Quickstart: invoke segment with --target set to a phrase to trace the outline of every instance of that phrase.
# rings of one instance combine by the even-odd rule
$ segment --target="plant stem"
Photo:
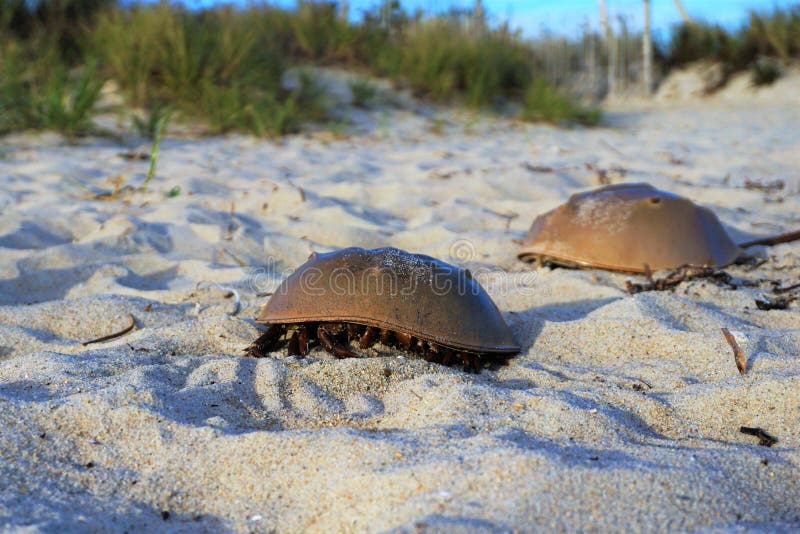
[[[170,118],[171,113],[167,111],[160,121],[153,142],[151,151],[149,169],[141,188],[143,192],[146,192],[148,185],[154,174],[158,157],[161,138],[163,133]]]

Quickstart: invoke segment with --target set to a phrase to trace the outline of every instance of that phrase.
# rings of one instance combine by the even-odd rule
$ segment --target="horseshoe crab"
[[[566,203],[536,218],[523,241],[518,257],[524,261],[538,260],[565,266],[594,267],[610,270],[638,273],[687,265],[699,265],[722,268],[740,258],[744,248],[762,244],[775,244],[800,238],[800,233],[796,232],[752,241],[738,245],[732,241],[713,212],[681,196],[657,189],[647,183],[625,183],[610,185],[572,195]]]
[[[464,370],[478,372],[486,363],[503,363],[520,350],[502,316],[489,296],[468,271],[428,256],[409,253],[395,248],[366,249],[347,248],[329,253],[312,253],[308,260],[283,282],[255,321],[269,326],[266,332],[244,350],[248,356],[261,357],[287,342],[289,355],[305,356],[317,341],[324,350],[339,358],[360,357],[348,344],[355,340],[362,351],[378,341],[433,362],[463,366]]]

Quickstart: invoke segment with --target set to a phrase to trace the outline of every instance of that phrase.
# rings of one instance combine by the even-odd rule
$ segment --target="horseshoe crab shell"
[[[646,272],[645,264],[652,270],[675,268],[687,264],[723,267],[736,260],[741,255],[741,248],[732,241],[713,212],[683,197],[657,189],[645,183],[611,185],[572,195],[568,202],[536,218],[526,236],[518,257],[526,262],[538,258],[560,264],[593,267],[628,272]]]
[[[348,248],[328,253],[315,253],[279,286],[255,321],[268,325],[326,322],[348,322],[406,333],[449,348],[479,353],[514,354],[520,350],[501,314],[490,297],[468,271],[428,256],[409,253],[395,248],[366,249]]]

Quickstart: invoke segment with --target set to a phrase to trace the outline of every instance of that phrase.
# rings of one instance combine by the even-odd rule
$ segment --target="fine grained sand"
[[[796,303],[789,310],[760,311],[753,301],[770,283],[732,290],[707,281],[687,282],[674,291],[626,295],[625,280],[640,278],[589,270],[527,269],[515,259],[517,244],[535,215],[598,183],[598,167],[613,181],[646,181],[711,206],[738,240],[800,227],[800,106],[761,101],[757,107],[707,102],[671,109],[610,114],[611,128],[564,130],[440,112],[435,121],[401,109],[362,116],[365,132],[345,140],[305,135],[274,143],[242,137],[163,141],[156,177],[146,193],[123,189],[117,200],[97,200],[117,176],[139,186],[148,164],[117,157],[125,148],[104,140],[68,146],[49,136],[5,138],[0,173],[0,522],[9,531],[115,530],[395,531],[620,530],[780,531],[800,527],[800,317]],[[265,293],[313,250],[390,245],[459,262],[480,274],[524,350],[509,366],[475,375],[380,350],[382,357],[336,361],[317,350],[306,358],[242,359],[241,350],[259,334],[251,322]],[[798,282],[800,243],[755,251],[769,260],[761,266],[728,269],[738,280]],[[728,327],[745,349],[749,370],[741,377],[719,328]],[[742,425],[762,428],[780,440],[770,449],[738,431]],[[745,181],[784,181],[784,190],[767,192],[744,188]],[[136,330],[114,340],[83,346],[82,342],[123,330],[134,317]],[[242,310],[235,315],[230,287],[241,296]],[[181,192],[172,199],[164,193],[177,185]]]

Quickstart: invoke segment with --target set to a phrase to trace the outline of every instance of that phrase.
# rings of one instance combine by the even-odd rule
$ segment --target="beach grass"
[[[169,123],[172,114],[168,111],[162,115],[155,128],[151,150],[148,171],[141,187],[142,191],[147,191],[148,186],[154,176],[158,159],[161,141],[163,134]]]
[[[60,131],[69,139],[97,131],[92,120],[105,79],[99,70],[97,59],[85,58],[78,67],[71,68],[60,59],[56,41],[43,39],[34,46],[14,41],[0,43],[0,116],[0,133],[27,129]]]
[[[468,29],[457,19],[441,17],[422,21],[406,27],[395,39],[395,43],[377,58],[376,70],[385,72],[393,78],[410,86],[417,95],[445,102],[459,101],[471,107],[491,106],[501,100],[520,99],[538,67],[536,58],[518,34],[512,33],[505,26],[490,31],[486,28]]]
[[[780,75],[779,65],[800,60],[800,5],[784,8],[775,8],[771,11],[751,11],[745,24],[737,29],[729,30],[717,25],[701,22],[690,22],[674,27],[668,42],[661,52],[667,69],[684,66],[700,60],[721,63],[727,75],[741,71],[750,70],[754,85],[764,85],[774,82]]]
[[[478,108],[495,108],[511,101],[528,102],[540,92],[529,90],[541,63],[520,35],[503,26],[495,28],[465,25],[463,17],[410,15],[396,5],[387,17],[377,11],[366,13],[360,22],[347,21],[330,3],[300,2],[295,9],[282,9],[260,4],[193,9],[175,3],[121,4],[108,0],[81,3],[75,0],[59,3],[0,0],[0,22],[3,26],[3,96],[0,130],[53,129],[74,137],[89,132],[103,82],[113,80],[121,90],[127,104],[146,111],[133,124],[138,133],[152,139],[161,111],[171,108],[178,119],[201,122],[205,133],[245,132],[260,136],[277,136],[293,132],[309,121],[326,121],[324,96],[308,74],[294,88],[286,88],[286,72],[303,67],[336,65],[359,70],[366,76],[385,76],[425,99]],[[368,80],[351,85],[355,105],[366,106],[376,94]],[[581,108],[566,104],[555,113],[528,113],[524,117],[547,121]]]
[[[567,97],[545,81],[540,78],[533,81],[527,90],[524,98],[521,119],[529,121],[542,121],[559,124],[568,124],[573,123],[590,126],[599,124],[602,117],[602,112],[598,107],[581,105],[574,100]]]
[[[545,72],[541,50],[504,24],[490,26],[461,12],[430,16],[405,11],[399,3],[393,3],[389,12],[367,11],[359,22],[346,19],[331,3],[302,1],[292,10],[260,4],[191,9],[180,3],[119,3],[114,0],[65,0],[61,2],[0,0],[0,132],[28,129],[53,129],[71,138],[96,131],[92,122],[105,81],[112,80],[120,89],[127,105],[145,112],[134,123],[134,130],[151,139],[164,109],[173,110],[176,119],[201,124],[202,133],[244,132],[266,137],[296,132],[307,122],[328,122],[324,94],[308,73],[301,76],[301,82],[287,87],[287,72],[322,66],[338,66],[359,71],[364,78],[351,83],[354,106],[368,106],[375,95],[369,76],[384,76],[426,100],[483,109],[520,109],[521,119],[559,123],[597,124],[601,116],[598,108],[583,105]],[[679,25],[657,55],[667,70],[703,59],[722,63],[727,73],[750,68],[755,84],[769,84],[781,74],[780,64],[800,56],[800,7],[751,14],[746,24],[734,31],[703,23]]]
[[[357,107],[366,108],[370,107],[376,98],[378,91],[376,87],[369,79],[361,77],[351,81],[349,84],[349,88],[352,96],[352,104]]]

